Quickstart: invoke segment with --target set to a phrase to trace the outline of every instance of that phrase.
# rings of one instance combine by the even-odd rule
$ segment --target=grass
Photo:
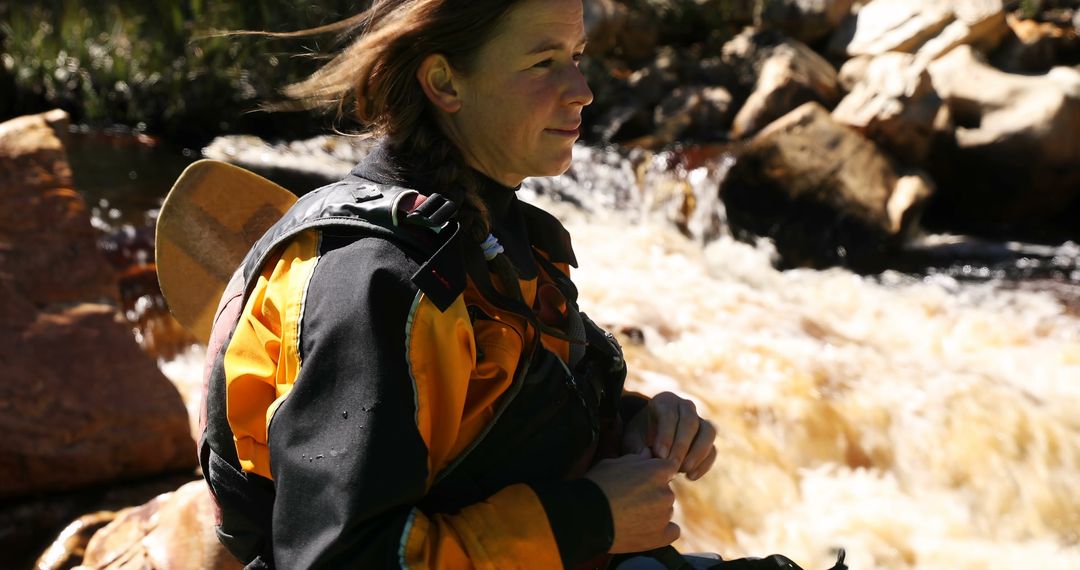
[[[363,8],[361,0],[324,0],[314,4],[284,0],[248,0],[244,2],[214,2],[204,0],[21,0],[0,8],[0,89],[12,96],[0,100],[0,114],[8,116],[32,109],[60,106],[72,113],[76,120],[93,124],[121,124],[178,138],[205,138],[222,131],[277,132],[311,129],[312,116],[252,113],[263,102],[277,99],[278,88],[310,72],[317,63],[315,58],[295,55],[325,51],[331,38],[280,40],[249,36],[212,36],[216,30],[246,30],[291,31],[335,21]]]

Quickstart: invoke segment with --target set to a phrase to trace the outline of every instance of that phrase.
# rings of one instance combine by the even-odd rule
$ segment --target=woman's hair
[[[376,0],[368,10],[342,22],[298,33],[304,35],[329,31],[343,31],[357,36],[342,52],[306,79],[285,88],[285,94],[305,108],[337,108],[339,117],[351,110],[354,117],[377,135],[386,137],[391,147],[412,161],[411,166],[431,177],[432,187],[461,201],[458,218],[467,236],[479,246],[490,232],[490,217],[478,193],[478,182],[459,149],[441,131],[434,112],[417,79],[417,71],[426,57],[432,54],[443,54],[455,70],[466,74],[471,71],[478,51],[496,34],[500,22],[516,0]],[[522,298],[516,270],[505,254],[499,254],[490,263],[505,293],[516,300]]]

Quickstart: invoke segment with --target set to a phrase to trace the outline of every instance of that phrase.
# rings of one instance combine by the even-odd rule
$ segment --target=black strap
[[[459,209],[458,204],[440,193],[433,193],[424,200],[421,204],[406,215],[406,221],[413,224],[433,228],[440,228],[450,221]]]
[[[694,570],[693,566],[671,545],[655,549],[644,554],[655,559],[664,565],[667,570]]]
[[[801,570],[803,569],[784,555],[774,554],[763,558],[747,558],[725,561],[720,561],[708,567],[711,570]],[[695,567],[672,546],[667,546],[643,553],[640,555],[651,557],[664,565],[667,570],[695,570]],[[828,570],[847,570],[848,568],[845,563],[846,552],[842,547],[837,554],[837,562]]]

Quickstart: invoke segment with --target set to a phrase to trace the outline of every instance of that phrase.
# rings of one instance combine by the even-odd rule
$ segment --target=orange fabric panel
[[[274,412],[288,394],[300,370],[298,338],[304,294],[317,261],[319,235],[315,232],[305,232],[292,241],[277,259],[266,264],[244,308],[224,356],[227,414],[242,469],[271,479],[267,429]]]
[[[465,304],[459,298],[443,313],[422,293],[411,315],[407,330],[408,340],[407,355],[416,395],[416,421],[419,432],[428,449],[428,487],[436,475],[452,458],[451,451],[458,441],[465,410],[470,377],[476,361],[476,348],[473,330]]]
[[[414,511],[415,518],[403,542],[402,562],[405,568],[449,569],[454,568],[498,569],[511,568],[563,568],[557,545],[542,505],[532,489],[526,485],[511,485],[483,501],[466,507],[454,514],[440,514],[429,518],[418,511]]]

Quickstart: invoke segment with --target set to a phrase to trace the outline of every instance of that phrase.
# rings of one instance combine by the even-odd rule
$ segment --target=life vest
[[[241,470],[225,408],[225,382],[222,359],[247,299],[267,261],[296,235],[311,229],[344,228],[389,240],[425,261],[412,278],[414,284],[443,311],[465,291],[470,276],[483,296],[497,296],[482,258],[466,252],[460,228],[453,216],[457,205],[436,193],[422,200],[414,190],[380,184],[353,175],[305,195],[255,243],[228,284],[217,310],[207,352],[199,450],[201,468],[218,507],[217,534],[226,547],[250,567],[274,567],[270,540],[274,485],[269,479]],[[571,355],[567,363],[541,345],[540,334],[533,335],[533,346],[526,348],[511,385],[499,403],[493,419],[471,444],[437,475],[426,497],[417,507],[435,512],[450,512],[484,499],[509,484],[581,477],[598,456],[615,456],[621,428],[617,411],[626,369],[619,344],[576,308],[577,291],[567,276],[539,255],[537,260],[568,301],[567,334],[571,339]],[[544,241],[568,241],[565,231],[548,213],[523,203],[533,242],[543,250]],[[475,320],[487,317],[480,311],[469,315]]]

